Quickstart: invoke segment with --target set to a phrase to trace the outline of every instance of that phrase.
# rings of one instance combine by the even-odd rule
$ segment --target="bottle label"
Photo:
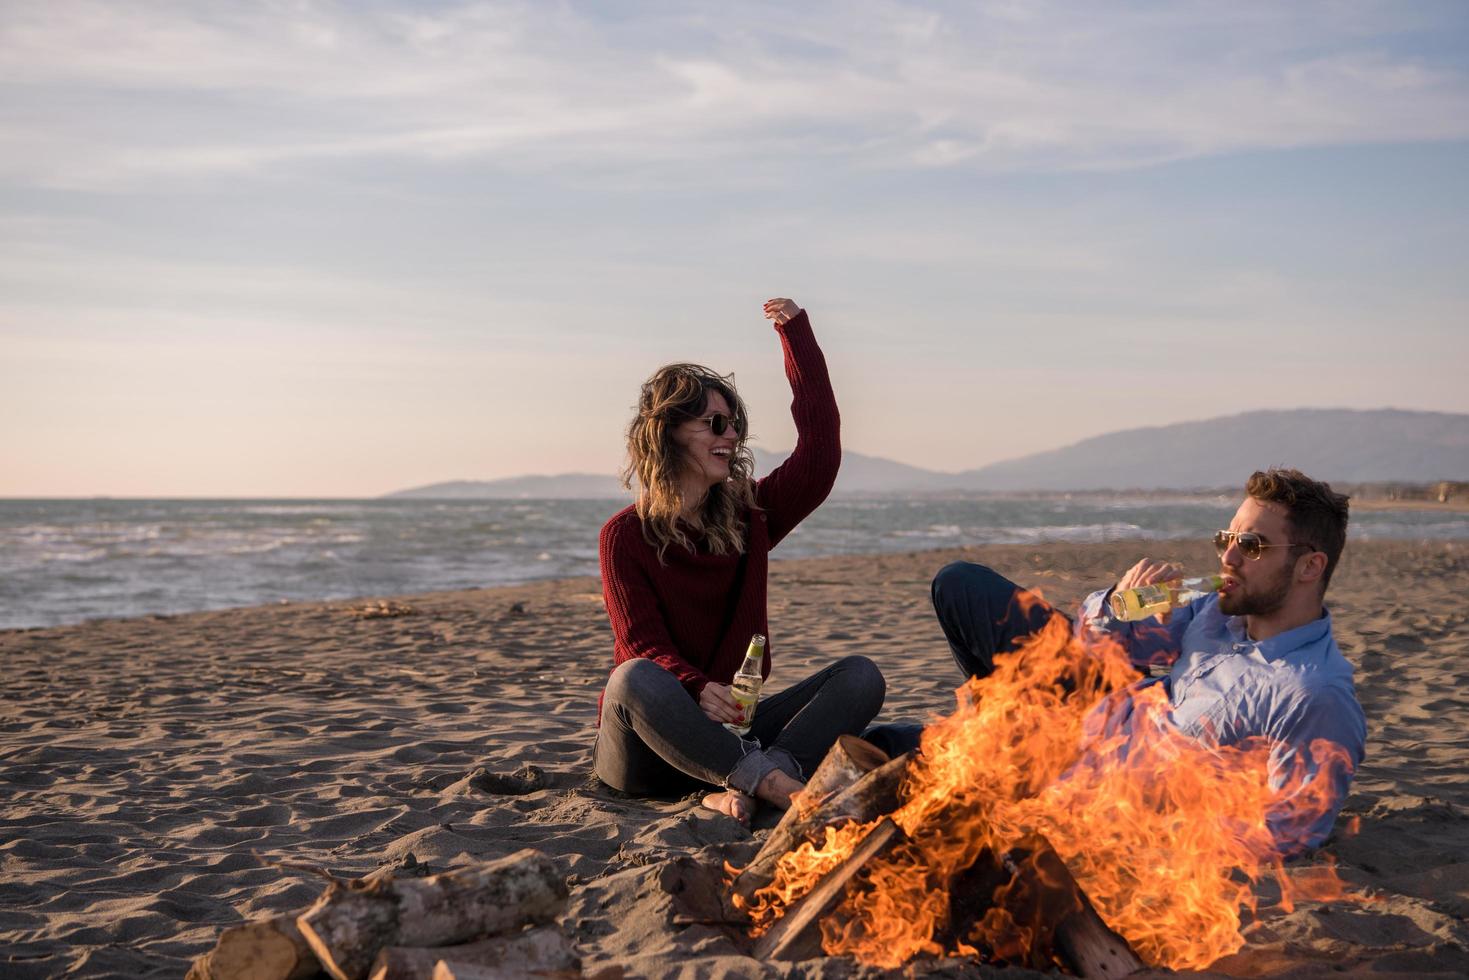
[[[1171,596],[1170,583],[1160,583],[1114,592],[1111,601],[1113,616],[1124,621],[1132,621],[1139,620],[1171,607]]]
[[[1137,604],[1144,608],[1169,601],[1169,592],[1165,585],[1156,584],[1137,588]]]
[[[737,734],[744,735],[749,731],[754,717],[761,685],[757,679],[737,676],[731,687],[731,695],[740,708],[741,714],[738,721],[724,724],[726,728]]]

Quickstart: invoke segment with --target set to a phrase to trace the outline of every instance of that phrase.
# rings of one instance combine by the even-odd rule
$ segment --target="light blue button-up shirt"
[[[1166,626],[1154,619],[1125,623],[1112,616],[1107,602],[1111,589],[1089,595],[1081,608],[1083,628],[1106,633],[1121,642],[1137,667],[1172,664],[1167,675],[1140,683],[1164,683],[1170,699],[1172,720],[1182,732],[1212,744],[1230,745],[1255,736],[1271,740],[1270,775],[1272,789],[1280,790],[1289,779],[1294,783],[1268,819],[1278,850],[1285,856],[1320,845],[1327,837],[1364,753],[1366,734],[1365,716],[1355,696],[1352,668],[1334,642],[1329,611],[1312,622],[1262,641],[1250,640],[1243,617],[1222,614],[1215,593],[1174,610]],[[1317,777],[1331,779],[1328,807],[1304,814],[1290,804],[1291,797]],[[1322,765],[1309,748],[1316,739],[1325,739],[1344,750],[1345,759]]]

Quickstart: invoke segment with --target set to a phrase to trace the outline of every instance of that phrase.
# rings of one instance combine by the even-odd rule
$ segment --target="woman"
[[[614,634],[614,669],[603,695],[593,764],[602,782],[636,795],[675,795],[700,782],[725,788],[704,798],[705,805],[748,823],[757,799],[783,809],[840,734],[861,732],[880,709],[886,689],[880,672],[866,657],[848,657],[758,704],[751,730],[744,739],[723,727],[740,716],[729,687],[753,633],[767,634],[766,587],[768,552],[826,498],[840,465],[839,416],[825,366],[805,312],[789,299],[772,299],[763,306],[783,344],[786,374],[792,386],[797,445],[788,460],[762,480],[753,481],[745,407],[729,379],[691,363],[665,366],[644,384],[628,437],[629,457],[624,484],[637,483],[637,502],[610,519],[600,533],[600,558],[604,595]],[[767,648],[761,674],[769,675],[774,641]]]

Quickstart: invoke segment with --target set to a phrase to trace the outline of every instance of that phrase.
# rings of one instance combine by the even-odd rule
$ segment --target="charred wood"
[[[855,782],[836,792],[807,812],[777,826],[753,861],[737,874],[732,884],[733,895],[747,906],[754,894],[774,880],[776,865],[780,858],[804,842],[817,838],[825,828],[852,822],[865,823],[895,811],[899,802],[899,794],[913,756],[911,751],[864,773]]]
[[[845,893],[847,883],[872,859],[906,837],[891,818],[884,817],[862,840],[843,863],[830,871],[757,942],[753,955],[759,959],[798,960],[820,955],[820,920],[832,910]]]
[[[1030,931],[1032,960],[1048,959],[1052,949],[1072,973],[1087,980],[1110,980],[1142,970],[1145,965],[1123,937],[1106,925],[1059,855],[1042,835],[1031,835],[1004,855],[1003,864],[1016,878],[999,896],[1007,912]]]
[[[818,808],[821,804],[859,780],[863,775],[891,761],[888,755],[867,741],[852,735],[840,735],[807,783],[798,800],[786,811],[776,829],[786,825]]]

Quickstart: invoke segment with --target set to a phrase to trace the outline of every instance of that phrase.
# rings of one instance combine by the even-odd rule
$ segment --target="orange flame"
[[[1288,880],[1276,863],[1267,812],[1276,824],[1305,825],[1328,805],[1329,779],[1304,780],[1306,761],[1297,757],[1281,791],[1270,790],[1270,744],[1258,738],[1232,747],[1212,747],[1178,731],[1168,719],[1169,703],[1161,683],[1136,689],[1138,675],[1113,641],[1081,644],[1058,614],[1017,652],[997,658],[995,672],[958,688],[956,711],[928,727],[895,819],[910,840],[874,860],[850,883],[841,906],[822,923],[824,949],[830,954],[853,954],[863,962],[892,969],[917,955],[942,953],[944,939],[959,952],[991,951],[993,958],[1013,960],[1020,940],[1002,902],[974,924],[951,921],[951,886],[983,853],[1002,854],[1030,833],[1045,834],[1107,923],[1126,938],[1145,961],[1177,969],[1200,968],[1241,948],[1240,909],[1254,909],[1254,881],[1274,868],[1280,878],[1284,897],[1341,897],[1343,889],[1330,869]],[[757,933],[765,930],[849,854],[871,826],[846,826],[782,857],[771,885],[756,894],[751,911]],[[1310,747],[1319,765],[1351,765],[1339,747],[1319,741]]]

